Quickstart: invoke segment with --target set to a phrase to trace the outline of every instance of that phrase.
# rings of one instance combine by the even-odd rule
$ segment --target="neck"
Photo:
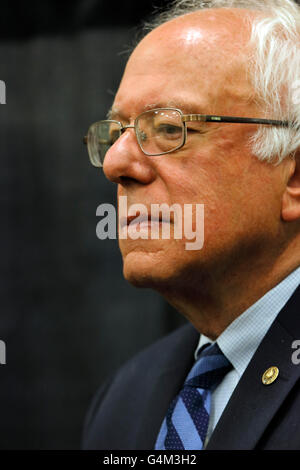
[[[224,270],[218,273],[201,273],[196,282],[193,276],[193,282],[187,282],[184,286],[176,285],[160,290],[161,293],[171,305],[172,305],[190,321],[198,331],[214,340],[225,330],[227,326],[271,289],[279,283],[295,269],[300,265],[300,257],[296,258],[295,253],[300,253],[299,246],[292,245],[276,259],[252,261],[243,265],[244,269],[235,269],[231,266],[230,270]]]

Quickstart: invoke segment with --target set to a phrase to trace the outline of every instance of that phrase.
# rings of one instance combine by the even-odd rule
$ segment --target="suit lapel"
[[[208,450],[239,449],[253,449],[256,445],[270,422],[300,375],[300,367],[293,364],[291,358],[293,351],[291,347],[293,341],[300,338],[299,302],[300,298],[300,287],[279,314],[259,346],[250,363],[240,380],[214,431],[206,448]],[[279,370],[279,377],[271,384],[265,386],[262,382],[262,375],[270,366],[277,366]]]
[[[136,444],[136,449],[153,449],[157,438],[160,427],[170,404],[181,388],[187,375],[191,368],[194,361],[194,354],[199,338],[199,334],[192,325],[188,324],[180,329],[180,335],[177,336],[176,342],[172,345],[172,349],[161,350],[162,364],[153,364],[152,371],[148,371],[146,375],[147,379],[147,383],[145,400],[147,405],[139,416],[138,421],[140,429],[138,440]]]

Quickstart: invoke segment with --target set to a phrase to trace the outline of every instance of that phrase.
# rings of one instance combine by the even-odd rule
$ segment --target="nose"
[[[143,153],[138,144],[134,129],[128,127],[111,147],[106,154],[103,165],[103,170],[106,177],[111,181],[118,184],[124,184],[125,182],[134,181],[143,184],[149,184],[155,179],[155,170],[151,158]]]

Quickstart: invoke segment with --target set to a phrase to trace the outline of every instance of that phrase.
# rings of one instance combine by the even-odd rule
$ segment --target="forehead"
[[[133,112],[140,112],[148,107],[172,106],[181,108],[187,112],[195,112],[200,108],[209,112],[213,113],[213,107],[220,114],[220,104],[232,100],[239,102],[249,99],[252,89],[247,79],[246,67],[247,57],[245,51],[246,37],[242,41],[225,28],[220,26],[217,20],[212,20],[210,24],[187,22],[171,24],[166,24],[154,31],[144,38],[131,55],[126,67],[125,72],[115,99],[114,107],[121,111],[132,112],[129,108],[134,107]]]

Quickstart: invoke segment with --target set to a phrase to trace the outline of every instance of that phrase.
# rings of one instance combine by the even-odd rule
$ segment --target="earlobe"
[[[292,222],[300,219],[300,151],[295,156],[290,162],[287,179],[286,188],[282,198],[282,210],[281,214],[284,221],[288,222]]]

